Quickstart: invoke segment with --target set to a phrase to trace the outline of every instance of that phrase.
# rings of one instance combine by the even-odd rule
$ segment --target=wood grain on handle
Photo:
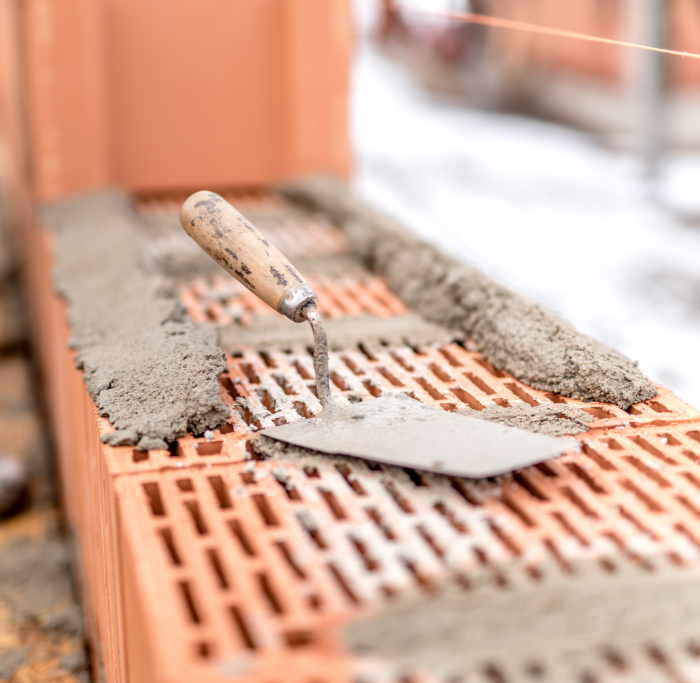
[[[302,307],[311,302],[317,302],[316,295],[305,280],[288,260],[248,221],[232,206],[216,193],[201,191],[190,196],[183,205],[180,215],[181,226],[206,252],[248,289],[273,308],[296,322],[304,320],[300,312]]]

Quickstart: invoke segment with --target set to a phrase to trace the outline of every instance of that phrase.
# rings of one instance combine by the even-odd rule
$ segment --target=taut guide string
[[[587,41],[634,48],[677,56],[695,59],[700,59],[700,54],[671,50],[601,37],[562,29],[558,29],[520,21],[506,19],[485,15],[467,12],[446,12],[426,10],[415,8],[405,7],[401,5],[391,5],[391,11],[430,18],[448,19],[453,21],[477,24],[491,27],[515,30]]]

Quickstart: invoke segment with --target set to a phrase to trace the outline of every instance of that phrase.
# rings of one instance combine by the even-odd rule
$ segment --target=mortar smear
[[[524,403],[506,408],[495,405],[488,406],[480,411],[473,410],[457,411],[461,414],[532,432],[553,436],[565,436],[574,435],[588,430],[588,424],[596,419],[582,409],[570,406],[542,404],[537,406],[531,406]]]
[[[357,347],[361,342],[365,348],[408,344],[416,347],[433,344],[446,344],[463,337],[461,333],[448,330],[442,326],[428,322],[419,316],[412,313],[388,318],[379,318],[369,315],[352,316],[324,321],[330,349],[336,351]],[[309,324],[295,324],[280,315],[256,315],[249,325],[224,325],[220,327],[220,346],[225,349],[240,345],[286,350],[303,350],[313,346],[313,336]]]
[[[654,397],[657,393],[656,386],[644,377],[636,364],[617,351],[579,332],[569,323],[550,311],[503,286],[471,265],[458,261],[409,231],[393,219],[363,204],[353,196],[342,182],[330,177],[315,177],[282,186],[278,190],[292,201],[321,212],[345,229],[353,249],[372,269],[385,277],[392,290],[417,313],[437,323],[462,330],[492,364],[534,388],[585,401],[598,401],[616,404],[625,410],[631,405]]]
[[[56,233],[54,284],[68,304],[68,321],[72,331],[70,346],[77,350],[76,367],[83,370],[87,389],[102,415],[109,418],[116,431],[103,436],[102,441],[113,446],[138,445],[139,450],[166,448],[168,443],[190,431],[196,434],[219,427],[231,415],[220,396],[217,379],[225,367],[225,355],[216,347],[216,330],[190,321],[168,280],[155,273],[147,272],[141,260],[141,244],[137,230],[138,220],[124,194],[116,192],[101,192],[47,206],[42,212],[42,222]]]

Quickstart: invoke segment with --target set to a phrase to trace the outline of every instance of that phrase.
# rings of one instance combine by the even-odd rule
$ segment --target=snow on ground
[[[517,116],[484,112],[436,100],[424,92],[405,69],[380,53],[370,42],[359,40],[355,62],[352,97],[352,124],[356,157],[356,188],[365,198],[404,221],[419,234],[569,319],[580,329],[639,361],[643,371],[690,403],[700,408],[700,220],[693,226],[686,216],[700,213],[700,157],[678,155],[669,160],[663,182],[663,197],[675,210],[663,209],[648,198],[637,157],[603,149],[585,135],[567,128]]]

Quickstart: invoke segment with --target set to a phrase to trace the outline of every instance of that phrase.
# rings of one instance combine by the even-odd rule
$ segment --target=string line
[[[391,10],[397,12],[432,18],[448,19],[454,21],[477,24],[491,27],[508,29],[569,38],[651,51],[688,58],[700,59],[700,54],[671,50],[611,39],[588,34],[543,26],[526,22],[506,19],[485,15],[467,12],[442,12],[406,7],[399,5],[392,5]]]

